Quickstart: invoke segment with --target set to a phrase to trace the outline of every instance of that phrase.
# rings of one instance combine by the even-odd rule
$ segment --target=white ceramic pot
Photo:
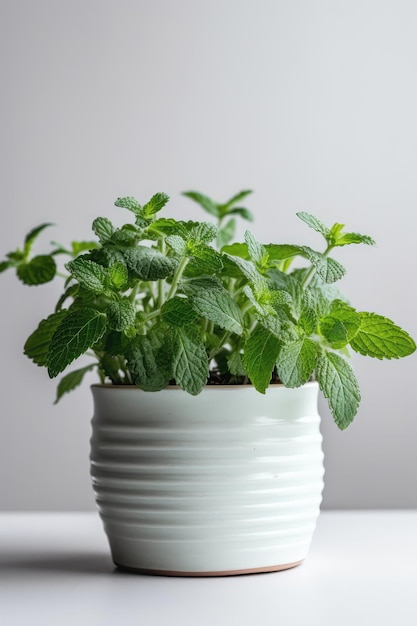
[[[298,389],[287,389],[280,385],[272,385],[263,396],[249,386],[209,386],[195,398],[177,388],[168,388],[156,393],[144,392],[134,387],[93,386],[94,406],[91,446],[91,470],[96,499],[116,565],[140,571],[176,575],[221,575],[281,570],[297,565],[306,557],[319,512],[323,482],[323,459],[317,407],[318,383],[309,383]]]

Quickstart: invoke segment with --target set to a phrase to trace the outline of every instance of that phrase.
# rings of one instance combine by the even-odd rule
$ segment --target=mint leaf
[[[57,404],[60,399],[64,394],[69,392],[73,390],[80,385],[83,379],[85,374],[93,369],[97,364],[92,364],[77,370],[71,372],[62,378],[59,383],[57,389],[57,396],[54,404]]]
[[[151,281],[161,279],[173,274],[178,264],[177,261],[162,254],[154,249],[143,246],[136,246],[136,247],[128,249],[123,253],[128,267],[137,276],[141,279],[147,281]]]
[[[197,318],[197,314],[192,308],[188,299],[176,296],[168,300],[163,305],[161,311],[162,319],[171,325],[180,327],[185,326],[193,322]]]
[[[177,235],[181,237],[185,240],[188,236],[188,230],[185,222],[175,220],[172,218],[159,218],[151,223],[146,230],[145,235],[150,234],[151,238],[155,238],[155,235],[164,235],[168,236],[173,235]]]
[[[238,350],[234,350],[227,358],[227,363],[228,371],[234,376],[246,376],[246,372],[243,365],[242,356]]]
[[[67,263],[66,267],[71,274],[83,287],[96,294],[100,294],[105,292],[107,288],[108,278],[108,270],[95,262],[81,257],[79,257]]]
[[[346,272],[345,268],[337,261],[320,253],[313,250],[307,246],[303,246],[302,249],[316,270],[321,279],[326,283],[332,283],[343,277]]]
[[[139,230],[135,225],[131,224],[125,224],[120,228],[115,230],[109,242],[118,246],[132,246],[138,241],[140,234]]]
[[[111,238],[114,233],[114,228],[110,220],[104,217],[97,217],[93,222],[92,227],[93,231],[96,235],[101,243],[104,243],[111,239]]]
[[[243,274],[253,285],[256,292],[260,292],[268,290],[268,283],[265,277],[260,273],[252,262],[248,260],[242,258],[238,256],[232,256],[227,253],[226,258],[228,258],[240,269]]]
[[[307,337],[303,337],[294,342],[288,344],[284,344],[280,349],[277,361],[277,368],[279,377],[285,386],[292,388],[299,387],[304,384],[311,378],[316,364],[317,344],[311,339]]]
[[[136,309],[127,297],[114,301],[109,304],[106,310],[110,328],[117,331],[123,331],[134,325],[136,314]]]
[[[271,380],[273,370],[278,356],[280,344],[279,340],[270,332],[261,326],[259,324],[246,342],[244,351],[243,362],[246,372],[252,383],[259,392],[264,394]]]
[[[215,274],[219,272],[223,269],[223,260],[221,254],[212,248],[200,244],[200,246],[194,249],[192,258],[185,271],[185,275],[198,276],[206,274]]]
[[[39,226],[33,229],[26,235],[24,245],[24,253],[25,259],[29,254],[31,249],[34,242],[38,236],[44,229],[54,225],[51,223],[44,223]]]
[[[316,312],[314,308],[314,302],[309,291],[304,293],[304,299],[302,305],[301,311],[298,322],[299,326],[303,329],[306,335],[311,335],[315,333],[317,329],[317,316]]]
[[[141,214],[142,208],[138,201],[133,197],[128,196],[126,197],[121,197],[116,200],[114,204],[118,207],[125,208],[131,211],[136,215]]]
[[[249,256],[252,261],[256,264],[261,264],[263,258],[265,254],[265,249],[256,239],[250,231],[245,231],[245,239],[248,249]]]
[[[201,222],[192,228],[189,234],[189,249],[192,250],[195,245],[208,244],[214,240],[218,236],[218,231],[217,227],[213,224],[208,222]]]
[[[330,230],[317,218],[311,214],[306,212],[299,212],[295,214],[311,228],[322,235],[327,241],[330,235]]]
[[[324,395],[329,401],[329,405],[337,425],[340,429],[345,429],[352,421],[357,412],[360,400],[360,393],[358,383],[351,367],[347,361],[337,354],[332,352],[326,352],[318,357],[316,371],[316,376],[320,387]]]
[[[181,194],[193,200],[199,204],[205,211],[217,217],[220,217],[220,211],[217,204],[213,200],[207,196],[198,192],[192,191],[188,191]]]
[[[24,354],[34,361],[33,362],[40,366],[46,366],[49,347],[52,337],[58,327],[68,314],[69,313],[65,310],[52,314],[40,322],[36,330],[28,338],[24,346]]]
[[[228,216],[229,215],[239,215],[243,218],[247,220],[253,222],[254,218],[253,214],[247,208],[241,207],[236,207],[227,211]]]
[[[166,338],[164,332],[159,328],[153,328],[145,335],[140,335],[136,337],[127,354],[127,362],[135,383],[137,386],[145,391],[158,391],[167,386],[171,377],[171,371],[169,359],[166,358],[165,351]]]
[[[236,228],[236,220],[232,218],[220,229],[217,238],[216,243],[218,248],[221,249],[230,242],[233,238],[235,234]]]
[[[238,335],[242,334],[243,330],[243,320],[241,312],[239,308],[227,290],[220,284],[210,283],[203,279],[188,282],[184,286],[184,291],[189,297],[191,306],[198,315],[213,322],[222,328]]]
[[[290,258],[298,255],[305,257],[306,255],[302,246],[298,246],[286,244],[268,244],[264,246],[266,251],[268,254],[271,261],[278,261]]]
[[[177,384],[184,390],[193,395],[198,395],[206,384],[209,373],[208,359],[205,347],[200,335],[198,328],[193,326],[186,326],[182,328],[178,328],[173,331],[173,376]]]
[[[40,255],[35,257],[28,261],[17,266],[17,275],[22,282],[27,285],[36,285],[43,284],[50,281],[54,278],[56,271],[56,265],[52,256],[48,255]]]
[[[119,262],[116,262],[108,268],[108,273],[111,285],[111,286],[118,290],[122,289],[127,285],[128,281],[128,272],[127,268],[124,264]]]
[[[166,205],[169,200],[169,196],[164,193],[155,193],[152,197],[142,208],[142,214],[145,219],[149,218],[153,218],[153,216],[157,213]]]
[[[1,262],[0,263],[0,273],[4,272],[6,270],[11,267],[12,267],[12,263],[9,261],[3,261]]]
[[[231,207],[245,198],[249,195],[253,193],[253,191],[251,190],[242,190],[236,194],[225,203],[221,205],[219,205],[222,212],[227,212],[229,215],[230,211],[227,210],[231,208]]]
[[[179,235],[170,235],[166,237],[166,242],[178,255],[182,256],[186,256],[187,247],[185,239]]]
[[[52,378],[56,376],[65,369],[68,365],[96,343],[103,335],[106,329],[107,324],[105,315],[94,309],[89,308],[85,308],[70,313],[66,316],[57,328],[52,338],[49,348],[47,363],[49,376]]]
[[[361,235],[357,233],[345,233],[341,237],[336,239],[333,245],[336,246],[341,246],[353,244],[359,244],[372,245],[372,246],[376,245],[374,240],[369,236],[365,235]]]
[[[343,302],[339,301],[335,301],[332,305],[329,315],[320,320],[320,332],[334,349],[338,349],[342,348],[354,338],[358,331],[361,325],[361,318],[359,313],[354,309]]]
[[[390,320],[380,315],[374,313],[360,312],[360,326],[357,333],[350,342],[351,347],[357,352],[363,355],[381,359],[385,358],[387,359],[404,357],[413,353],[416,349],[416,345],[414,341],[407,332],[396,325]]]

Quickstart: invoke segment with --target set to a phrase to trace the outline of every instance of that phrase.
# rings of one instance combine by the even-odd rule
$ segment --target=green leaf
[[[184,238],[178,235],[170,235],[166,238],[166,242],[179,256],[186,256],[187,247],[186,242]]]
[[[250,212],[247,208],[241,207],[236,207],[227,211],[228,216],[229,215],[240,215],[240,216],[248,221],[252,222],[254,219],[254,217],[251,211]]]
[[[222,248],[222,252],[227,254],[232,260],[234,256],[249,260],[249,253],[247,244],[243,243],[235,242],[234,244],[227,245]]]
[[[127,268],[124,264],[119,262],[115,262],[114,264],[109,267],[108,272],[110,282],[112,286],[119,290],[126,286],[128,282],[128,272]]]
[[[127,361],[129,369],[137,386],[145,391],[158,391],[166,387],[169,381],[172,376],[170,359],[166,357],[166,347],[167,339],[164,332],[161,328],[156,327],[150,330],[147,335],[140,335],[135,338],[127,354]]]
[[[208,222],[200,222],[190,230],[188,238],[189,241],[188,246],[193,252],[193,248],[201,245],[199,244],[208,244],[214,240],[218,236],[218,231],[217,227],[213,224]]]
[[[104,217],[98,217],[93,221],[92,228],[101,243],[104,243],[111,239],[114,232],[114,228],[110,220]]]
[[[220,205],[220,207],[223,211],[226,209],[228,209],[245,198],[249,195],[253,193],[253,191],[251,190],[242,190],[236,194],[231,198],[224,204]],[[229,211],[226,212],[229,213]]]
[[[82,368],[71,372],[62,378],[59,383],[57,389],[57,396],[54,404],[57,404],[60,399],[64,394],[69,392],[73,390],[80,385],[83,380],[85,374],[93,369],[97,365],[95,363]]]
[[[315,268],[317,273],[324,282],[328,283],[332,283],[338,280],[344,276],[346,272],[345,268],[337,261],[321,253],[317,252],[306,246],[301,249],[303,249],[307,257]]]
[[[162,305],[161,313],[162,319],[172,326],[182,327],[192,323],[197,318],[197,314],[192,308],[188,299],[176,296],[168,300]]]
[[[246,372],[244,368],[241,354],[238,350],[234,350],[227,358],[227,364],[229,372],[234,376],[245,376]]]
[[[128,298],[121,298],[120,300],[116,300],[108,304],[107,310],[106,310],[110,328],[117,331],[124,331],[135,324],[136,310],[135,308]]]
[[[341,237],[336,239],[333,245],[337,246],[341,246],[353,244],[359,244],[372,245],[372,246],[376,245],[374,240],[369,236],[365,235],[361,235],[357,233],[345,233]]]
[[[278,355],[277,364],[278,375],[285,386],[292,388],[299,387],[304,384],[311,378],[316,364],[317,344],[313,340],[306,337],[302,337],[296,341],[282,346]]]
[[[361,325],[361,318],[359,313],[354,309],[343,302],[339,301],[334,301],[332,305],[329,315],[320,320],[320,332],[334,349],[338,349],[342,348],[350,342],[356,335]]]
[[[154,194],[150,200],[142,207],[142,214],[145,219],[149,218],[153,218],[153,216],[157,213],[167,204],[169,200],[169,196],[167,194],[158,192],[159,193]]]
[[[24,254],[25,258],[28,256],[34,242],[38,236],[44,229],[54,225],[51,223],[44,223],[39,226],[33,229],[26,235],[24,244]]]
[[[330,235],[330,230],[317,218],[311,214],[304,212],[299,212],[295,214],[310,227],[323,236],[327,240]]]
[[[209,374],[208,358],[206,352],[205,346],[201,338],[199,328],[191,325],[173,330],[173,376],[177,384],[184,390],[193,395],[198,395],[206,385]]]
[[[9,261],[3,261],[1,262],[0,263],[0,273],[4,272],[6,270],[11,267],[12,267],[13,264]]]
[[[116,229],[113,234],[109,242],[110,242],[118,246],[130,246],[134,245],[137,241],[139,237],[139,230],[135,225],[131,224],[124,224],[120,229]]]
[[[256,239],[251,232],[247,230],[245,233],[245,239],[248,249],[249,256],[252,261],[256,264],[261,264],[263,258],[265,254],[265,249]]]
[[[108,269],[92,261],[82,257],[79,257],[67,263],[66,267],[71,274],[83,287],[96,294],[100,294],[106,291],[108,284]]]
[[[264,393],[271,380],[273,370],[279,353],[280,343],[276,336],[261,326],[259,324],[250,336],[245,345],[243,360],[244,367],[252,383],[259,392]]]
[[[188,191],[181,194],[193,200],[199,204],[206,212],[217,217],[220,217],[220,211],[217,204],[213,200],[207,196],[198,192],[192,191]]]
[[[34,361],[33,362],[40,366],[46,366],[49,347],[52,337],[58,327],[68,314],[67,310],[63,310],[52,314],[45,319],[41,321],[36,330],[28,338],[24,346],[24,354]]]
[[[299,317],[298,324],[302,328],[306,335],[311,335],[315,333],[317,329],[317,315],[313,307],[312,302],[304,302],[302,306],[301,313]]]
[[[268,283],[265,277],[260,273],[252,262],[248,260],[241,258],[237,256],[232,256],[227,254],[226,257],[230,259],[241,271],[248,280],[252,283],[254,287],[256,292],[262,292],[268,290]]]
[[[141,279],[147,281],[151,281],[161,279],[173,274],[178,264],[177,260],[167,257],[154,249],[143,246],[135,246],[137,247],[125,250],[124,255],[128,268],[133,272]]]
[[[24,284],[32,286],[46,283],[51,281],[54,277],[56,273],[56,265],[52,256],[48,255],[41,255],[36,256],[26,263],[21,263],[17,268],[17,274],[19,278]]]
[[[303,248],[304,247],[287,244],[268,244],[264,246],[267,253],[268,253],[270,261],[279,261],[297,256],[305,257],[306,255]]]
[[[232,218],[220,229],[217,237],[216,244],[219,249],[221,249],[230,242],[233,238],[235,234],[236,226],[236,220]]]
[[[357,352],[363,355],[383,359],[399,358],[407,356],[413,353],[416,348],[416,344],[406,331],[402,329],[389,319],[375,313],[359,312],[360,320],[360,327],[357,333],[350,342],[351,347]]]
[[[96,242],[92,241],[75,241],[71,242],[72,253],[73,257],[77,257],[80,253],[93,250],[94,249],[98,248],[98,244]]]
[[[142,208],[138,201],[133,197],[128,196],[126,197],[121,197],[116,200],[114,204],[118,207],[125,208],[131,211],[136,215],[141,214]]]
[[[188,237],[189,230],[187,227],[187,223],[170,218],[159,218],[150,224],[146,232],[150,234],[152,239],[154,236],[154,234],[159,235],[161,234],[167,236],[173,235],[177,235],[186,240]]]
[[[214,274],[220,272],[223,268],[223,260],[221,254],[212,248],[201,244],[199,247],[194,249],[192,258],[185,271],[185,275],[200,276],[206,274]]]
[[[360,400],[360,393],[358,384],[352,368],[346,360],[337,354],[332,352],[326,352],[318,357],[316,372],[316,376],[324,396],[328,399],[330,408],[336,423],[340,429],[345,429],[352,421],[357,412]]]
[[[184,284],[184,291],[189,297],[191,306],[198,315],[213,322],[222,328],[238,335],[242,334],[243,330],[243,318],[240,309],[226,289],[220,284],[210,283],[204,279],[198,279]]]
[[[92,308],[87,308],[69,313],[63,320],[57,328],[50,343],[47,361],[49,377],[53,378],[65,369],[68,365],[96,343],[103,335],[106,329],[107,323],[106,315]]]

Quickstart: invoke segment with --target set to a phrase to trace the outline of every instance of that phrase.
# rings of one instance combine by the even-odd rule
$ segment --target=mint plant
[[[193,395],[199,394],[206,384],[251,384],[263,394],[270,384],[279,382],[293,389],[315,378],[328,401],[336,423],[340,429],[347,428],[357,412],[360,399],[359,387],[348,358],[350,349],[365,356],[390,359],[404,357],[414,352],[417,345],[406,332],[385,317],[372,312],[357,311],[333,285],[346,274],[344,267],[329,254],[338,247],[355,244],[374,245],[370,236],[344,231],[344,225],[336,223],[330,228],[308,213],[297,213],[299,218],[323,238],[323,250],[319,251],[303,245],[262,244],[247,230],[243,243],[232,243],[237,217],[252,220],[251,213],[239,204],[252,192],[244,190],[222,205],[200,193],[189,191],[184,193],[217,220],[217,224],[204,221],[181,221],[159,215],[169,200],[166,194],[157,193],[143,206],[133,197],[118,198],[114,204],[133,214],[130,222],[117,229],[107,217],[98,217],[93,223],[94,241],[73,242],[69,249],[54,243],[48,254],[32,256],[33,242],[51,224],[42,224],[27,235],[22,248],[9,253],[0,265],[0,272],[14,267],[18,277],[26,285],[40,285],[62,275],[57,271],[56,258],[61,255],[68,257],[62,295],[51,315],[44,319],[26,341],[23,352],[38,365],[46,367],[50,377],[55,378],[84,353],[93,359],[88,364],[65,375],[58,384],[56,401],[80,384],[86,372],[96,369],[101,381],[121,385],[136,385],[145,391],[158,391],[172,383]],[[291,269],[296,258],[303,260],[304,267]]]

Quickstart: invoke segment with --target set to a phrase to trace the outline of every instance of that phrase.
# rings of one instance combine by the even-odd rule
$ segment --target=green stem
[[[133,287],[129,297],[129,299],[133,304],[135,300],[140,286],[140,281],[137,281],[136,285]]]
[[[183,257],[178,267],[173,279],[170,290],[168,294],[167,299],[171,299],[175,294],[177,290],[179,282],[186,267],[189,261],[189,257]]]
[[[164,302],[165,296],[165,280],[163,279],[159,279],[158,282],[158,296],[157,305],[159,309],[161,308]],[[160,252],[164,255],[166,255],[166,245],[165,238],[162,238],[160,242],[159,248]]]
[[[312,264],[311,266],[305,275],[303,280],[301,283],[301,288],[304,289],[308,286],[314,276],[316,272],[316,268]],[[331,245],[328,245],[328,246],[323,254],[323,256],[327,257],[333,248],[335,246]]]
[[[209,358],[210,360],[215,357],[214,356],[220,352],[224,345],[230,337],[231,333],[230,331],[225,331],[225,332],[221,337],[218,343],[217,347],[212,349],[209,354]]]

